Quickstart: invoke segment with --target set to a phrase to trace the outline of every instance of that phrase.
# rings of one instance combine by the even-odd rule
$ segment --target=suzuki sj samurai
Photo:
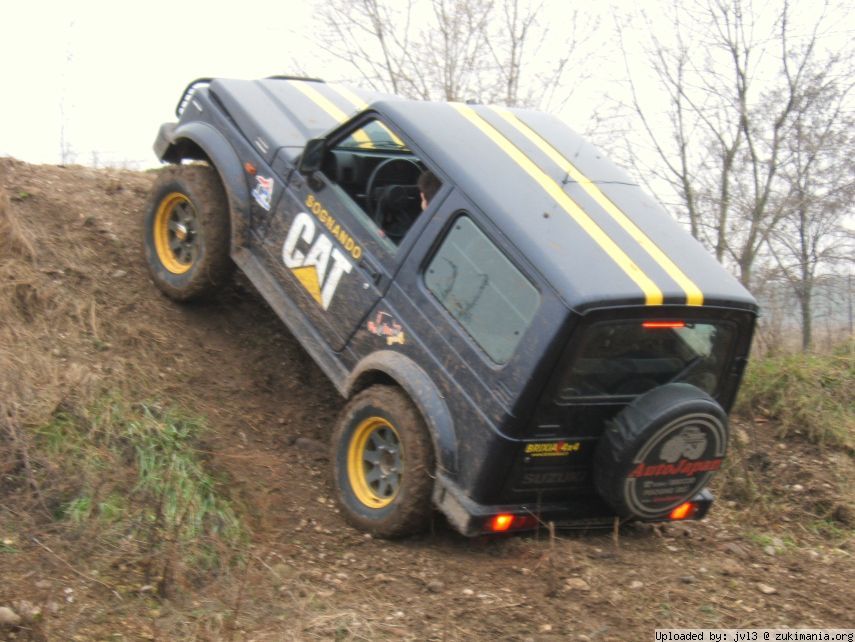
[[[703,518],[713,500],[706,486],[722,464],[728,441],[728,415],[745,367],[757,311],[755,299],[630,178],[555,117],[532,110],[410,100],[311,79],[275,77],[258,80],[202,79],[190,83],[177,104],[177,121],[161,126],[154,148],[159,159],[170,164],[157,179],[144,220],[144,245],[151,277],[164,294],[181,301],[205,296],[226,282],[236,264],[347,400],[332,431],[332,477],[341,511],[350,524],[381,537],[398,537],[425,529],[435,507],[464,535],[531,529],[546,520],[583,527],[610,524],[616,520],[662,521]],[[442,184],[424,208],[417,180],[427,170]]]

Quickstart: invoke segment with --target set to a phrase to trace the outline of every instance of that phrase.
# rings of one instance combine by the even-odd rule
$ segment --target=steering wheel
[[[411,222],[412,212],[411,201],[418,199],[418,190],[415,186],[422,169],[416,161],[403,158],[388,158],[379,163],[370,174],[366,187],[366,205],[369,215],[377,226],[386,230],[390,238],[396,226],[394,219],[391,225],[387,223],[387,218],[402,218],[407,220],[399,222],[406,224],[404,232]]]

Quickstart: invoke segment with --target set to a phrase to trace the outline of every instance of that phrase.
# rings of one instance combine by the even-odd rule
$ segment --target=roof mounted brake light
[[[686,324],[685,321],[646,321],[642,323],[642,327],[646,329],[663,329],[684,328]]]

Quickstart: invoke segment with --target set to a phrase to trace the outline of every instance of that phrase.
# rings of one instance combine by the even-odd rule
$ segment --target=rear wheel
[[[182,301],[200,298],[213,293],[229,279],[234,267],[229,256],[230,232],[229,213],[226,196],[216,171],[211,167],[200,165],[180,165],[163,170],[154,186],[144,221],[144,248],[149,271],[156,285],[171,298]]]
[[[403,391],[395,387],[375,385],[356,395],[345,407],[339,419],[332,438],[334,478],[338,501],[346,519],[353,525],[374,535],[391,538],[412,534],[425,529],[430,517],[433,480],[434,456],[431,440],[420,413]]]

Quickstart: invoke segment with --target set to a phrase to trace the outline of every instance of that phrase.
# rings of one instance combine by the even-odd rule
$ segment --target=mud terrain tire
[[[620,516],[651,519],[665,516],[673,509],[691,498],[707,484],[710,478],[720,467],[725,456],[728,434],[726,414],[719,404],[706,393],[687,383],[673,383],[652,390],[636,399],[609,423],[598,444],[594,464],[594,480],[599,493]]]
[[[433,485],[434,455],[431,439],[420,413],[404,392],[393,386],[375,385],[354,396],[343,409],[332,437],[332,460],[334,464],[334,483],[339,505],[347,521],[356,527],[379,537],[388,538],[402,537],[423,531],[429,522],[431,511],[431,494]]]
[[[213,293],[229,280],[234,267],[229,255],[230,245],[230,221],[226,195],[216,171],[210,167],[202,165],[179,165],[162,171],[153,188],[144,220],[144,250],[149,271],[157,287],[173,300],[184,301],[202,298]]]

